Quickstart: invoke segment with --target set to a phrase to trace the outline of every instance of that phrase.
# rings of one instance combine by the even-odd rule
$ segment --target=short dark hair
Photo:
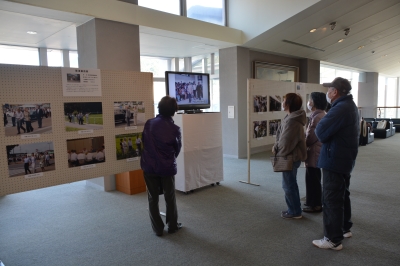
[[[169,96],[164,96],[161,100],[158,105],[159,113],[160,114],[164,116],[174,116],[175,112],[178,110],[178,106],[175,98],[173,98]]]
[[[314,104],[314,106],[316,109],[325,110],[327,106],[326,94],[321,92],[312,92],[310,96]]]
[[[296,93],[287,93],[285,97],[285,105],[289,107],[290,114],[291,113],[300,110],[302,106],[302,100],[301,96]]]

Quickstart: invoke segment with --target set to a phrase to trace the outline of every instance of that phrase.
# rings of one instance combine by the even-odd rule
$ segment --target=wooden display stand
[[[193,114],[177,114],[173,117],[175,124],[181,128],[182,138],[182,148],[177,160],[178,171],[175,177],[175,188],[180,191],[186,192],[209,185],[219,184],[220,181],[223,181],[223,162],[222,139],[222,130],[221,113],[195,113]]]
[[[141,170],[134,170],[136,171],[132,171],[119,174],[116,174],[116,190],[120,191],[129,195],[137,194],[146,191],[146,185],[144,179],[143,171]]]

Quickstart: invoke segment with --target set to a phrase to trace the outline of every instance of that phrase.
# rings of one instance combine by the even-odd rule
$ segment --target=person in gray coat
[[[326,96],[325,93],[319,92],[312,92],[308,103],[307,104],[307,108],[312,112],[309,118],[309,123],[307,127],[306,134],[307,158],[305,161],[306,169],[305,184],[306,182],[306,207],[302,209],[305,212],[321,212],[322,208],[321,169],[317,167],[317,164],[322,144],[318,139],[315,133],[315,129],[320,120],[326,115],[325,111],[327,104]]]
[[[293,170],[282,172],[283,179],[282,184],[288,209],[281,212],[281,217],[285,219],[298,219],[302,218],[302,212],[299,193],[299,190],[297,182],[297,170],[302,162],[307,158],[305,139],[304,128],[306,121],[306,115],[304,110],[301,110],[302,104],[302,99],[297,93],[287,93],[282,104],[282,110],[288,113],[283,120],[280,127],[277,129],[276,141],[273,148],[273,153],[275,153],[279,156],[286,156],[292,153],[293,159]]]

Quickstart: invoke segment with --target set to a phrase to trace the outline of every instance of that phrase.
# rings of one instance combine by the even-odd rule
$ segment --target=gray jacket
[[[293,161],[303,161],[307,158],[305,138],[304,128],[306,121],[306,115],[304,110],[298,110],[287,115],[283,120],[280,126],[277,131],[276,141],[274,145],[275,150],[278,150],[277,156],[285,156],[293,153]]]
[[[305,161],[306,167],[310,167],[317,168],[317,164],[320,152],[321,146],[322,148],[322,143],[320,142],[315,134],[315,129],[320,120],[326,115],[325,111],[317,109],[310,116],[310,122],[307,127],[306,134],[307,157]]]

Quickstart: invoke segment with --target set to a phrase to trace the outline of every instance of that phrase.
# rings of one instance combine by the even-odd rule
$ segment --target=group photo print
[[[145,107],[143,101],[123,101],[121,102],[114,102],[114,122],[116,128],[121,127],[140,126],[144,126],[146,120],[145,117]]]
[[[141,156],[143,148],[142,137],[142,132],[137,133],[125,134],[117,135],[115,136],[116,146],[116,152],[117,160],[139,157]]]
[[[75,139],[67,140],[68,164],[68,167],[75,167],[87,165],[100,163],[104,163],[106,159],[105,158],[105,152],[104,137],[103,136],[99,137],[95,137]]]
[[[94,130],[98,130],[103,129],[103,121],[102,102],[73,102],[71,103],[64,103],[65,127],[66,131]]]
[[[262,112],[266,112],[268,111],[267,106],[268,98],[267,96],[255,95],[253,98],[253,110],[255,113]]]
[[[269,111],[281,111],[281,108],[282,100],[281,96],[277,95],[272,95],[274,96],[269,96]]]
[[[5,136],[15,136],[15,135],[52,133],[52,129],[51,108],[50,103],[27,103],[23,104],[15,103],[7,103],[2,106],[3,108],[3,117],[5,132]]]
[[[269,123],[269,136],[276,136],[278,128],[280,127],[281,123],[281,119],[277,119],[275,120],[270,120]]]
[[[53,142],[41,142],[39,143],[23,144],[7,145],[6,148],[8,163],[9,177],[13,177],[26,175],[38,173],[51,171],[55,170],[55,157],[53,145]]]
[[[253,138],[257,138],[266,137],[267,135],[267,121],[265,120],[263,121],[254,121],[253,124]]]

